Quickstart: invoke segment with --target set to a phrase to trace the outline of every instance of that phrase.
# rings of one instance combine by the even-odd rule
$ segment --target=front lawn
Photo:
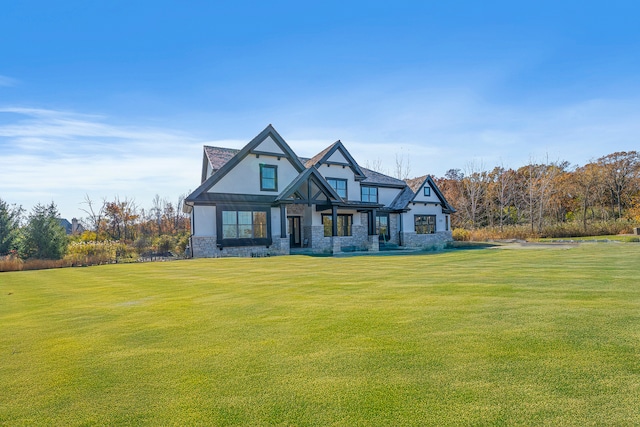
[[[0,425],[438,425],[640,425],[640,245],[630,244],[583,244],[573,248],[514,250],[487,249],[451,251],[424,255],[334,258],[296,256],[253,259],[216,259],[0,273]]]

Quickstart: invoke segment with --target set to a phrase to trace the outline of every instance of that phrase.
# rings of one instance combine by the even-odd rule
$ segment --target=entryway
[[[301,220],[301,216],[288,216],[288,231],[290,238],[290,248],[302,248]]]

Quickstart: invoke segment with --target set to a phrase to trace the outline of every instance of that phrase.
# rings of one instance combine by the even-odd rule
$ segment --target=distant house
[[[67,219],[63,218],[59,219],[60,224],[65,230],[67,235],[76,234],[80,234],[85,231],[83,226],[80,224],[76,218],[72,218],[72,222],[70,223]]]
[[[381,246],[416,248],[442,246],[451,239],[450,216],[454,211],[429,175],[404,181],[361,167],[340,140],[310,159],[299,157],[270,124],[241,150],[204,146],[201,185],[184,200],[184,211],[190,214],[192,234],[190,240],[191,253],[194,257],[243,256],[270,254],[288,254],[299,248],[318,253],[335,253],[348,250],[379,251]]]

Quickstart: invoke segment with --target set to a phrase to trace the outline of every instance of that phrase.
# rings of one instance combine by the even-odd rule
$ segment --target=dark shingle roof
[[[241,150],[237,149],[218,147],[204,146],[205,153],[212,167],[214,173],[235,156]],[[377,184],[401,187],[405,187],[405,182],[403,181],[363,167],[359,167],[366,176],[366,179],[362,180],[361,183],[373,185]],[[337,142],[336,142],[312,158],[298,157],[301,163],[308,168],[312,166],[326,154]]]
[[[226,148],[220,147],[204,146],[204,151],[212,167],[212,172],[214,173],[235,156],[240,150],[238,149]]]
[[[408,186],[405,186],[403,190],[400,192],[389,206],[390,209],[397,210],[402,210],[406,208],[408,204],[413,198],[415,194]]]
[[[361,181],[362,184],[378,184],[395,186],[399,187],[403,187],[407,184],[403,181],[381,173],[368,169],[361,167],[361,169],[367,178]]]

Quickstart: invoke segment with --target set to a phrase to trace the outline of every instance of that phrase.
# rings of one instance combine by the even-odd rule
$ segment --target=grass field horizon
[[[521,250],[476,249],[417,255],[347,257],[343,258],[294,256],[253,259],[211,259],[0,273],[0,425],[581,425],[640,425],[640,245],[633,243],[591,244]]]

